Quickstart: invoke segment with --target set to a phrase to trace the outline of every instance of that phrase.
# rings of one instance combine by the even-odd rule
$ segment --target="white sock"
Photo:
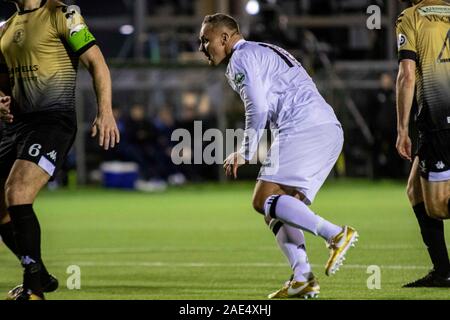
[[[294,275],[294,279],[298,281],[307,281],[305,274],[311,272],[311,266],[310,266],[305,248],[305,241],[303,232],[287,225],[278,220],[272,219],[269,225],[275,235],[278,245],[288,260]]]
[[[277,219],[293,227],[307,231],[315,235],[319,235],[327,241],[342,231],[342,227],[333,224],[317,215],[312,211],[301,201],[291,196],[283,195],[273,195],[267,199],[264,205],[265,214],[273,219]]]

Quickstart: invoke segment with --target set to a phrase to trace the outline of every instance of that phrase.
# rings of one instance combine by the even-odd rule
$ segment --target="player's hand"
[[[245,159],[238,153],[236,152],[231,154],[225,159],[223,167],[227,176],[233,176],[235,180],[236,178],[237,180],[237,172],[239,167],[246,163]]]
[[[11,97],[7,96],[3,96],[5,97],[0,97],[0,120],[8,123],[12,123],[14,118],[12,114],[10,113]]]
[[[407,160],[412,161],[411,154],[412,145],[411,140],[408,135],[409,134],[405,134],[399,133],[397,138],[396,147],[399,154],[403,159]]]
[[[107,151],[110,147],[113,148],[120,142],[120,134],[115,120],[112,114],[99,114],[96,118],[93,124],[91,138],[98,136],[99,145]]]

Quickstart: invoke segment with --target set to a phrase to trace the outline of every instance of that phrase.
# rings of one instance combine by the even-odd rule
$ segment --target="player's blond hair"
[[[211,24],[214,28],[219,27],[225,27],[230,30],[233,31],[237,31],[235,32],[240,33],[240,29],[238,24],[236,20],[232,17],[226,14],[220,13],[215,13],[217,14],[209,15],[205,16],[203,23],[204,24]]]

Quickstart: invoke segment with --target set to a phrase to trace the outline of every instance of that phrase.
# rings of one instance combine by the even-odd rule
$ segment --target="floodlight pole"
[[[387,1],[387,6],[388,22],[386,36],[387,37],[386,42],[387,40],[386,51],[386,56],[387,60],[392,61],[390,60],[395,60],[395,52],[392,48],[396,47],[395,24],[396,12],[397,8],[396,4],[398,4],[394,1]]]
[[[144,60],[145,58],[146,29],[147,5],[146,0],[136,0],[134,7],[134,24],[135,30],[134,37],[135,35],[134,48],[134,58],[137,60]]]

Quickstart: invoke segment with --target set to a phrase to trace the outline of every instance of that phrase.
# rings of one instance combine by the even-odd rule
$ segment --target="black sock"
[[[39,222],[34,212],[32,205],[24,205],[12,206],[8,208],[14,228],[16,241],[19,254],[21,258],[21,262],[24,269],[24,287],[31,290],[36,293],[42,293],[41,280],[41,271],[42,271],[40,246],[41,238],[41,234]]]
[[[443,221],[431,218],[427,215],[424,203],[423,202],[414,206],[413,209],[416,215],[420,228],[423,240],[426,246],[435,270],[439,275],[447,275],[450,271],[450,265],[449,258],[445,241],[444,228]]]
[[[10,250],[12,252],[20,259],[18,250],[15,238],[13,225],[12,222],[8,222],[8,223],[0,225],[0,235],[4,243]]]
[[[0,235],[4,243],[16,257],[20,260],[20,256],[16,242],[15,237],[14,230],[12,222],[8,222],[8,223],[1,225],[0,226]],[[42,269],[41,272],[41,276],[44,280],[45,281],[49,278],[49,274],[41,259],[41,265]]]

